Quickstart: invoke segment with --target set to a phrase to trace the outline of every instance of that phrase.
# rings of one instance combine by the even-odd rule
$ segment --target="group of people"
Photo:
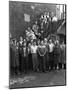
[[[10,73],[14,72],[12,73],[17,74],[21,73],[20,74],[24,73],[28,73],[29,71],[38,72],[45,72],[53,70],[58,70],[67,68],[66,67],[66,58],[65,54],[66,56],[66,50],[65,52],[66,48],[66,45],[64,44],[64,40],[61,44],[60,41],[56,39],[56,40],[53,41],[52,38],[48,39],[47,38],[41,39],[33,39],[29,41],[26,41],[28,40],[22,38],[22,36],[20,36],[20,40],[18,42],[15,38],[15,41],[14,39],[10,39],[10,68],[11,70],[9,71],[13,71]]]
[[[11,37],[10,42],[10,68],[12,72],[17,74],[20,73],[27,73],[29,71],[40,72],[44,72],[52,70],[66,68],[66,50],[65,52],[66,48],[66,45],[64,44],[64,40],[61,44],[60,41],[58,39],[54,40],[51,38],[49,38],[47,36],[52,33],[50,32],[53,31],[54,31],[53,28],[54,27],[54,29],[57,28],[54,26],[52,24],[52,23],[51,24],[49,23],[51,22],[54,22],[54,23],[58,21],[57,20],[56,16],[52,15],[54,16],[51,17],[49,12],[46,12],[40,16],[39,21],[36,20],[34,24],[30,27],[30,25],[27,29],[26,31],[25,29],[25,37],[26,35],[25,39],[21,36],[20,35],[20,39],[19,41],[15,39],[12,39]],[[52,27],[52,29],[51,31],[51,28],[49,28]],[[48,38],[44,38],[46,37],[47,37]]]
[[[56,30],[57,25],[56,24],[58,23],[56,23],[58,20],[56,16],[54,15],[50,15],[50,13],[48,12],[44,12],[46,13],[41,14],[39,18],[38,16],[38,19],[34,21],[33,25],[29,26],[27,29],[26,31],[25,29],[26,37],[27,40],[39,38],[42,39],[45,37],[47,37],[52,31],[54,33]],[[52,29],[52,30],[51,31],[51,29]],[[53,29],[54,29],[54,30],[53,31]]]

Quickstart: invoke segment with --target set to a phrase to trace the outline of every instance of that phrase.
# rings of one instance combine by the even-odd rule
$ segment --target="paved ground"
[[[60,71],[53,71],[45,73],[39,73],[41,72],[36,73],[32,72],[32,73],[25,74],[17,76],[12,76],[10,80],[10,88],[22,88],[20,87],[24,88],[27,87],[25,88],[31,87],[35,87],[48,86],[52,86],[61,85],[65,85],[66,84],[65,77],[66,76],[65,73],[67,71],[63,70],[58,70]]]

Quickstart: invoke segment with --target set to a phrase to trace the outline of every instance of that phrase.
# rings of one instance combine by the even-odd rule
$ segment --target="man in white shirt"
[[[37,46],[35,41],[34,41],[32,46],[31,47],[32,58],[33,66],[33,71],[37,71],[38,70],[38,66],[37,53]]]
[[[54,44],[52,43],[50,44],[49,45],[49,52],[52,53],[53,52]]]
[[[45,55],[47,51],[47,48],[44,44],[43,40],[42,40],[39,47],[38,48],[39,60],[39,67],[40,71],[45,72],[46,70],[46,60]]]
[[[52,22],[57,22],[57,20],[58,20],[56,16],[55,15],[52,19]]]
[[[49,42],[49,69],[52,70],[53,69],[54,61],[54,54],[53,56],[54,45],[52,41],[52,39],[50,39]]]

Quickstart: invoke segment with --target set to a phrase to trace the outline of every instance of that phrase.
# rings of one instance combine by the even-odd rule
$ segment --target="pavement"
[[[54,70],[46,73],[36,72],[32,72],[25,74],[15,76],[17,75],[13,76],[11,76],[10,79],[9,84],[10,88],[29,88],[38,87],[42,87],[55,86],[61,86],[66,85],[66,70],[62,69],[64,70]]]

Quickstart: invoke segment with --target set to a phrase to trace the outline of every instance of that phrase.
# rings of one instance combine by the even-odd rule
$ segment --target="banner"
[[[25,22],[30,22],[30,15],[26,14],[24,14],[24,18]]]

